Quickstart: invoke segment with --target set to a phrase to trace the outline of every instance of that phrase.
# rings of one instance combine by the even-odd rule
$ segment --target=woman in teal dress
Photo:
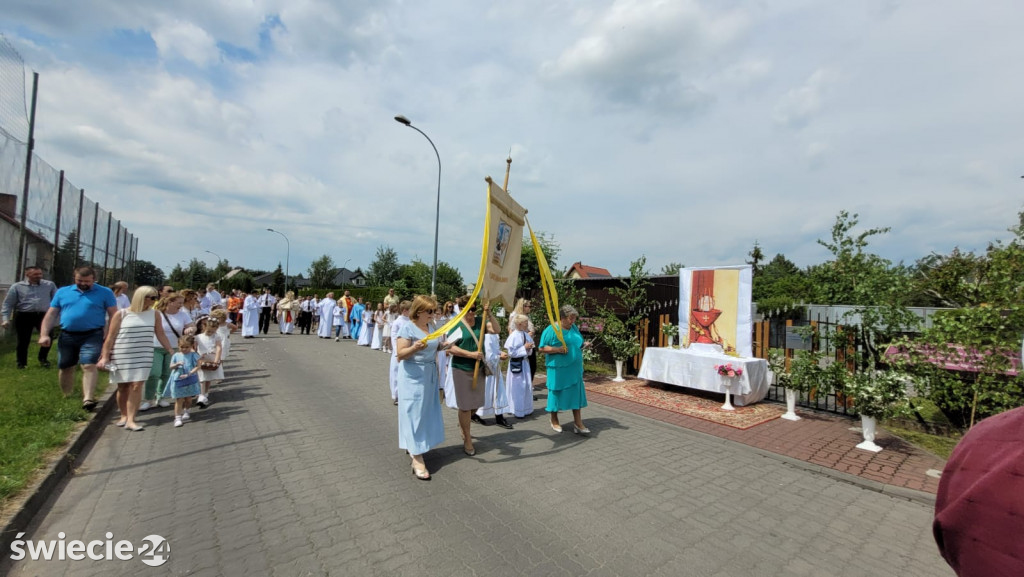
[[[408,451],[412,458],[413,473],[418,479],[429,480],[430,476],[423,459],[423,454],[444,441],[444,428],[439,394],[438,373],[436,362],[439,340],[422,341],[429,334],[434,311],[437,307],[436,302],[430,297],[419,295],[414,298],[409,311],[409,320],[398,330],[395,353],[399,363],[397,382],[398,405],[399,447]]]
[[[571,305],[565,305],[560,308],[560,322],[564,345],[558,338],[554,325],[548,326],[542,334],[539,346],[540,352],[544,353],[547,372],[547,385],[548,392],[546,409],[550,414],[551,426],[555,432],[562,432],[558,417],[558,411],[572,410],[574,419],[573,431],[578,434],[589,434],[590,430],[585,427],[581,417],[581,409],[587,406],[583,377],[583,362],[582,349],[590,346],[590,342],[585,342],[575,323],[579,313]]]

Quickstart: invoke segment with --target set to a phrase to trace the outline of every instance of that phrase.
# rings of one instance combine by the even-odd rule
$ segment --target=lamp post
[[[347,263],[351,261],[351,258],[345,260],[342,267],[341,266],[342,271],[346,270],[345,266],[346,268]],[[346,288],[347,283],[343,281],[342,286],[342,290]]]
[[[209,250],[205,250],[204,252],[214,255],[218,260],[218,265],[220,261],[223,260],[218,254],[214,252]]]
[[[431,145],[437,157],[438,167],[437,201],[435,223],[434,251],[432,272],[431,285],[431,295],[435,297],[436,291],[437,258],[438,246],[439,218],[440,188],[441,178],[441,161],[436,147],[430,138],[423,131],[412,125],[411,121],[402,115],[398,115],[393,118],[398,122],[415,130],[424,136]]]
[[[286,242],[286,247],[287,251],[286,254],[285,289],[285,293],[287,293],[288,287],[289,272],[290,250],[290,242],[287,236],[283,233],[279,231],[275,230],[271,228],[268,228],[265,230],[276,233],[280,235],[285,238]]]

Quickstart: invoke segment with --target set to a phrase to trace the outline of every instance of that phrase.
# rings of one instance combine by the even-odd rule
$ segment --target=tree
[[[254,288],[254,278],[248,273],[243,271],[236,274],[230,278],[226,278],[219,283],[219,287],[222,292],[229,292],[235,289],[241,290],[247,293],[251,293]]]
[[[760,264],[764,259],[764,255],[758,242],[755,240],[754,246],[748,254],[751,260],[745,262],[752,266],[753,277],[756,278],[760,271]]]
[[[397,252],[389,246],[384,245],[377,248],[375,259],[369,266],[366,273],[367,284],[370,286],[389,287],[400,277],[400,272],[401,266],[398,261]]]
[[[1007,243],[999,242],[990,244],[984,256],[964,255],[957,251],[936,261],[926,274],[932,294],[941,295],[944,300],[965,305],[953,310],[940,311],[931,317],[931,324],[915,341],[905,340],[900,345],[907,353],[906,368],[922,378],[922,389],[955,422],[969,426],[979,419],[1024,404],[1024,371],[1018,370],[1016,376],[1011,376],[1012,362],[1020,353],[1020,327],[1024,325],[1024,231],[1024,211],[1018,214],[1019,225],[1009,229],[1016,236]],[[956,371],[945,368],[947,363],[969,369]]]
[[[146,260],[136,260],[134,265],[135,281],[138,287],[146,285],[155,287],[159,289],[164,283],[165,276],[163,271],[151,262]]]
[[[799,268],[782,254],[776,254],[774,258],[766,264],[761,266],[759,274],[753,278],[752,298],[758,304],[758,310],[771,316],[776,311],[794,311],[794,305],[798,303],[813,299],[811,287],[809,283],[807,273]]]
[[[330,286],[333,280],[335,266],[332,259],[329,255],[325,254],[313,261],[308,270],[311,288],[320,289],[331,288]]]
[[[232,270],[233,270],[226,258],[218,261],[217,265],[210,271],[211,281],[217,283],[227,275]]]
[[[663,266],[661,270],[661,275],[666,276],[673,276],[678,275],[681,269],[685,268],[685,264],[674,262],[668,264]]]
[[[279,295],[283,295],[286,287],[285,278],[281,263],[279,263],[273,273],[271,286],[270,286],[272,294]]]
[[[833,259],[811,269],[811,280],[822,303],[827,304],[856,305],[855,309],[847,315],[860,317],[859,323],[865,337],[864,343],[868,353],[866,360],[872,369],[880,360],[880,345],[887,344],[899,333],[915,330],[921,320],[907,308],[911,293],[911,278],[907,266],[893,266],[891,262],[865,250],[870,237],[888,232],[890,228],[873,228],[854,235],[853,230],[858,223],[858,215],[840,211],[833,228],[831,241],[817,240],[832,253]]]
[[[73,283],[73,271],[76,263],[82,264],[84,260],[81,254],[78,239],[77,231],[72,230],[61,244],[59,248],[55,251],[53,264],[52,281],[58,286],[65,286]]]
[[[517,287],[517,296],[528,299],[532,299],[542,293],[538,261],[533,243],[529,237],[524,237],[521,246],[521,258],[519,275]],[[561,251],[553,236],[548,236],[544,232],[536,233],[537,240],[546,261],[554,276],[561,276],[556,273],[556,259]]]
[[[395,283],[397,292],[407,298],[417,294],[429,294],[431,281],[431,266],[419,260],[414,260],[413,262],[400,267],[400,277]],[[465,285],[462,277],[458,270],[443,261],[439,261],[437,270],[436,291],[437,300],[441,302],[452,301],[466,293]]]
[[[627,312],[623,321],[627,330],[635,332],[640,322],[647,316],[643,309],[647,302],[648,290],[651,284],[648,278],[650,273],[646,269],[646,257],[642,256],[630,264],[630,275],[628,279],[622,281],[623,287],[610,287],[607,292],[613,296],[618,297]]]

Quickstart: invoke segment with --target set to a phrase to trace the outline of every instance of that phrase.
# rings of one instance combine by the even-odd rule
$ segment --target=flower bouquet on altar
[[[670,323],[665,323],[661,325],[661,333],[667,337],[668,344],[668,348],[673,348],[674,344],[675,337],[677,337],[679,333],[679,327]]]
[[[727,364],[717,365],[715,367],[719,375],[723,376],[732,377],[742,376],[744,370],[740,367],[733,367],[731,363],[725,363]]]

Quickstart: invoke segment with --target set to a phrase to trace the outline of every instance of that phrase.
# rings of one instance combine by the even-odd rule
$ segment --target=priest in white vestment
[[[319,313],[320,320],[318,328],[318,338],[331,338],[333,316],[336,305],[333,292],[326,294],[325,298],[320,301],[317,306]]]
[[[254,338],[259,331],[258,325],[260,309],[256,297],[252,294],[247,294],[242,307],[242,334],[243,338]]]

